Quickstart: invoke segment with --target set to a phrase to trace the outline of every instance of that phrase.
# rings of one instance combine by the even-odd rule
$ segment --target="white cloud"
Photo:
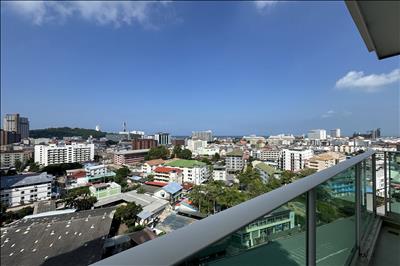
[[[369,92],[375,92],[380,90],[386,86],[400,81],[400,69],[396,69],[391,72],[386,74],[385,73],[379,74],[374,74],[366,75],[361,71],[351,71],[337,81],[335,87],[339,89],[359,90]]]
[[[36,25],[40,25],[52,21],[57,21],[64,22],[68,17],[77,16],[87,21],[102,25],[112,24],[117,27],[124,25],[130,25],[134,23],[138,23],[144,26],[152,27],[150,20],[151,12],[158,8],[165,7],[168,2],[134,1],[11,1],[7,4],[14,12],[29,20]]]
[[[328,118],[333,116],[336,112],[334,110],[330,110],[326,112],[327,113],[322,114],[322,118]]]
[[[261,11],[265,9],[266,8],[271,7],[277,4],[279,2],[277,1],[254,1],[255,6],[257,10]]]

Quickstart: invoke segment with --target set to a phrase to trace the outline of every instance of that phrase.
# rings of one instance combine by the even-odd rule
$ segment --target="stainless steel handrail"
[[[173,265],[181,262],[198,252],[240,229],[248,224],[270,212],[293,199],[305,193],[340,173],[373,155],[376,151],[370,150],[322,171],[316,173],[242,203],[177,230],[159,238],[150,241],[100,261],[92,265]]]

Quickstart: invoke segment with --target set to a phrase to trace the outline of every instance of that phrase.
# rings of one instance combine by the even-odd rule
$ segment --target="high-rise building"
[[[19,117],[21,116],[17,113],[18,114],[6,114],[3,121],[4,131],[13,132],[17,132],[15,133],[20,134],[21,139],[28,138],[29,136],[29,122],[28,118],[24,117]]]
[[[307,135],[310,140],[325,140],[326,138],[326,130],[322,129],[312,129],[314,130],[310,130]]]
[[[284,170],[297,171],[305,168],[306,166],[307,161],[313,156],[313,151],[310,149],[283,149],[280,156],[279,163],[281,169]]]
[[[70,144],[65,144],[59,145],[55,144],[45,145],[35,145],[34,156],[35,162],[45,166],[53,164],[69,163],[80,162],[92,161],[94,158],[94,144],[80,143],[74,143]]]
[[[208,131],[193,131],[192,134],[192,139],[196,139],[205,141],[210,142],[213,140],[213,135],[211,130],[206,130]]]
[[[335,129],[332,129],[330,132],[331,137],[334,138],[340,138],[341,136],[341,129],[339,128]]]
[[[160,145],[167,145],[171,144],[170,134],[168,133],[162,133],[160,132],[154,135],[154,139],[157,140]]]
[[[0,131],[0,145],[9,145],[7,144],[17,143],[21,141],[21,135],[17,133],[14,131],[6,131],[2,129]]]

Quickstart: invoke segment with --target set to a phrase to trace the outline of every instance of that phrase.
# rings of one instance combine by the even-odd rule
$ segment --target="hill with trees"
[[[30,137],[35,138],[54,138],[52,137],[60,138],[67,137],[80,136],[83,138],[87,138],[90,136],[97,138],[105,137],[106,133],[106,132],[97,131],[93,129],[76,128],[64,127],[61,127],[57,128],[52,128],[40,129],[30,130],[29,135],[30,133]]]

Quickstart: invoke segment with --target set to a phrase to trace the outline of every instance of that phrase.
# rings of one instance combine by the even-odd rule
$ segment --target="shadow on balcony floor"
[[[379,266],[383,265],[388,266],[396,266],[400,265],[400,229],[398,226],[397,228],[389,225],[384,225],[381,229],[377,242],[375,246],[376,247],[371,259],[370,266]]]

